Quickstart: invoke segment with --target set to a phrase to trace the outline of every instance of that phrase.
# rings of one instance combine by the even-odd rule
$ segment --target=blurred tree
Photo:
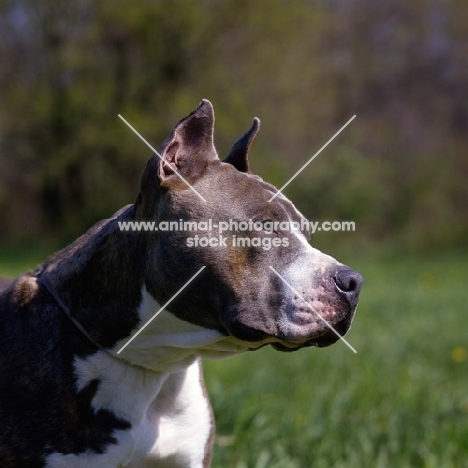
[[[425,248],[466,245],[468,237],[467,149],[468,143],[468,10],[462,0],[413,1],[393,0],[378,3],[371,0],[291,1],[200,0],[143,0],[139,2],[74,0],[68,2],[20,0],[0,0],[0,233],[5,238],[25,238],[41,233],[73,237],[93,222],[134,199],[140,173],[150,151],[116,118],[123,113],[156,147],[179,118],[191,110],[203,96],[212,100],[217,110],[216,140],[222,154],[246,128],[254,114],[262,119],[262,130],[253,154],[253,168],[271,182],[281,185],[354,113],[359,118],[285,191],[309,217],[355,219],[362,243],[383,238]]]
[[[75,231],[87,223],[112,212],[116,205],[128,203],[137,190],[136,184],[143,162],[148,156],[148,151],[141,151],[142,157],[137,163],[131,156],[141,148],[133,137],[119,138],[122,124],[116,119],[118,113],[130,114],[141,129],[157,134],[162,121],[167,125],[167,112],[175,92],[189,76],[191,49],[190,33],[194,16],[186,2],[170,1],[133,4],[109,1],[95,2],[40,2],[24,1],[20,2],[3,2],[0,19],[3,45],[0,52],[4,66],[0,72],[2,108],[2,159],[6,160],[2,179],[7,188],[4,193],[15,193],[17,179],[30,179],[28,203],[36,204],[43,216],[37,225],[29,224],[34,229]],[[23,227],[5,223],[3,227],[13,235]],[[19,207],[10,199],[10,219]]]

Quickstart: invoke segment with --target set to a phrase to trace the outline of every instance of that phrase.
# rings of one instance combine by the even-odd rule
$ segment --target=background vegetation
[[[355,220],[356,233],[317,233],[311,242],[359,270],[366,278],[357,317],[348,338],[359,353],[355,355],[341,342],[330,348],[284,355],[267,349],[231,360],[206,363],[207,381],[218,423],[214,467],[242,468],[468,467],[468,361],[466,276],[468,227],[468,9],[463,0],[315,0],[269,1],[223,0],[143,0],[131,3],[119,0],[17,1],[0,0],[0,275],[12,277],[42,261],[46,255],[135,198],[141,172],[150,152],[116,117],[120,112],[157,147],[177,120],[192,110],[203,97],[212,100],[216,111],[216,141],[221,157],[249,126],[254,115],[262,119],[262,129],[252,153],[252,168],[268,181],[280,186],[355,113],[358,118],[284,191],[311,220]]]
[[[263,127],[252,156],[254,170],[274,184],[282,185],[324,142],[355,113],[358,119],[285,191],[310,219],[354,219],[359,234],[320,238],[319,243],[336,242],[365,247],[376,243],[429,251],[467,245],[468,232],[468,157],[468,10],[462,0],[310,1],[168,0],[125,2],[120,0],[18,1],[0,0],[0,237],[15,241],[45,237],[70,240],[94,222],[135,199],[141,170],[150,153],[116,116],[123,113],[157,147],[177,120],[188,113],[203,98],[211,99],[217,112],[216,141],[222,155],[258,114]]]

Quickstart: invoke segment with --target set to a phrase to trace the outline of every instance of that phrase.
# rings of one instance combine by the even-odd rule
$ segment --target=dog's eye
[[[268,233],[270,233],[274,232],[274,228],[275,228],[273,220],[272,220],[268,218],[265,218],[260,221],[260,222],[264,231]]]

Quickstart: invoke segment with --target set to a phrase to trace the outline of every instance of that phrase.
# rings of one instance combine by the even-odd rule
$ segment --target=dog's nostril
[[[363,280],[361,275],[353,270],[346,267],[341,269],[335,274],[334,278],[335,282],[339,289],[345,292],[349,292],[354,291],[360,289]]]
[[[348,287],[344,290],[347,291],[354,291],[358,286],[357,287],[357,283],[354,279],[350,279]]]
[[[341,267],[336,273],[333,278],[336,285],[339,293],[343,296],[352,307],[355,307],[358,301],[359,294],[363,281],[363,277],[358,273],[351,269],[347,267]]]

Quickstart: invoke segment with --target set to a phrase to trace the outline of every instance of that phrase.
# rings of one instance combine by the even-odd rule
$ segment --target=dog
[[[37,270],[20,276],[0,292],[0,466],[4,468],[207,468],[210,464],[215,428],[212,411],[203,382],[201,358],[224,358],[270,345],[280,351],[293,351],[309,346],[326,347],[336,342],[351,326],[362,282],[361,275],[311,247],[304,232],[296,230],[260,229],[256,227],[304,222],[304,217],[278,189],[251,173],[248,154],[259,129],[259,120],[236,142],[224,161],[220,160],[213,143],[214,117],[212,104],[205,99],[190,115],[180,121],[144,169],[136,201],[95,226],[67,247],[51,256]],[[252,221],[255,230],[236,232],[253,241],[250,246],[234,244],[235,234],[226,241],[199,226],[194,233],[183,230],[122,230],[129,223],[146,222],[207,223]],[[206,246],[193,241],[206,237]]]

